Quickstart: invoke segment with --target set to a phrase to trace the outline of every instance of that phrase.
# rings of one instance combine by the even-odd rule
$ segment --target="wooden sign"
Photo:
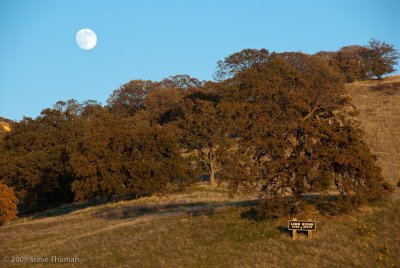
[[[316,229],[316,222],[314,221],[293,220],[292,220],[290,221],[288,221],[288,228],[289,230],[308,231],[315,231]]]
[[[306,231],[309,233],[307,234],[308,238],[311,238],[312,236],[312,231],[315,231],[316,229],[316,221],[308,220],[298,220],[295,218],[292,219],[294,220],[289,220],[288,223],[288,230],[292,230],[292,235],[293,239],[296,239],[297,233],[297,231]]]

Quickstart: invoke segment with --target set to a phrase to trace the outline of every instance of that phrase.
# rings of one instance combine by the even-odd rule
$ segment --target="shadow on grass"
[[[68,214],[78,210],[107,203],[107,201],[93,200],[80,204],[75,203],[59,206],[60,207],[51,208],[47,210],[39,212],[36,212],[26,213],[22,215],[26,216],[32,215],[32,218],[39,218],[60,216]]]
[[[289,235],[287,236],[292,236],[292,232],[288,229],[288,226],[278,226],[277,229],[280,233],[285,234]]]
[[[387,95],[392,95],[397,94],[400,90],[400,82],[393,82],[389,83],[386,83],[373,86],[372,86],[368,89],[371,91],[380,92]]]
[[[258,203],[258,200],[249,200],[247,201],[242,201],[234,202],[230,201],[218,202],[178,202],[158,204],[131,205],[112,208],[106,208],[94,213],[93,216],[99,218],[110,220],[127,219],[133,219],[146,216],[158,216],[171,215],[186,214],[195,217],[205,215],[213,215],[216,209],[224,207],[240,207],[253,206]]]
[[[256,208],[255,206],[254,206],[249,209],[242,212],[241,213],[240,215],[242,219],[247,219],[256,221],[260,221],[265,220],[265,217],[262,216]]]
[[[299,216],[300,218],[309,212],[308,209],[312,208],[322,215],[327,216],[335,216],[346,213],[351,212],[352,207],[348,204],[342,203],[338,201],[338,195],[333,194],[321,196],[320,194],[304,194],[301,199],[302,202],[298,204],[300,204],[296,209],[295,214],[290,214],[289,211],[281,211],[286,214],[281,214],[280,215],[278,211],[276,215],[272,214],[269,216],[272,218],[267,218],[262,214],[260,209],[258,209],[254,206],[245,211],[241,212],[241,218],[256,221],[271,220],[275,220],[283,216]],[[268,202],[268,200],[263,200],[263,202]]]
[[[110,220],[119,219],[135,218],[148,215],[186,214],[191,216],[212,215],[215,213],[215,209],[223,207],[251,207],[247,210],[241,212],[241,218],[257,221],[266,220],[259,212],[255,206],[260,204],[260,200],[247,200],[245,201],[232,201],[210,202],[204,202],[200,201],[196,202],[176,202],[157,204],[137,204],[115,207],[101,209],[101,210],[92,214],[96,217]],[[33,218],[39,218],[56,216],[60,216],[71,213],[78,210],[111,202],[108,200],[99,200],[95,199],[82,204],[70,204],[54,208],[41,212],[31,214]],[[335,204],[336,196],[331,196],[322,200],[316,195],[309,194],[304,196],[304,202],[312,205],[324,215],[336,215],[343,213]],[[25,215],[29,215],[27,212]]]
[[[321,215],[330,216],[336,216],[345,212],[345,209],[338,200],[338,195],[336,194],[331,194],[322,196],[321,194],[317,193],[313,194],[304,194],[303,197],[304,204],[309,206],[313,206]]]

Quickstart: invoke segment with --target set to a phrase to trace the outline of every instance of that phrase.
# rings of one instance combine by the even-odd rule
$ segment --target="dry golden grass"
[[[5,122],[0,122],[0,133],[2,132],[6,133],[11,131],[11,127],[10,124],[9,124]]]
[[[174,195],[162,198],[154,197],[96,206],[63,214],[56,210],[49,211],[48,215],[59,215],[41,218],[39,214],[26,220],[20,219],[0,228],[0,251],[4,256],[65,257],[75,257],[80,259],[80,264],[68,264],[68,267],[291,267],[295,266],[308,267],[376,267],[399,263],[400,249],[398,227],[400,220],[400,198],[367,207],[353,215],[331,216],[322,215],[318,210],[311,210],[302,217],[317,220],[317,229],[312,239],[307,239],[305,235],[300,235],[298,240],[293,241],[286,229],[288,218],[273,221],[254,219],[249,212],[255,201],[246,201],[245,197],[230,199],[224,191],[211,190],[204,186],[197,187],[193,191],[180,195]],[[48,266],[39,264],[34,267],[43,267]],[[10,264],[2,262],[0,266]],[[69,210],[60,210],[65,213]]]
[[[359,118],[361,122],[361,127],[365,132],[365,140],[372,151],[378,158],[378,165],[382,167],[384,177],[394,185],[400,180],[400,76],[392,76],[380,81],[376,80],[370,81],[357,82],[346,85],[349,91],[354,105],[359,109],[360,113]]]

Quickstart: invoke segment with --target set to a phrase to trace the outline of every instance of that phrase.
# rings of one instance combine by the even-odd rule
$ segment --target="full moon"
[[[95,32],[90,29],[82,29],[78,31],[76,35],[76,42],[78,46],[82,49],[86,50],[90,50],[94,48],[96,46],[97,42],[97,37],[95,33]]]

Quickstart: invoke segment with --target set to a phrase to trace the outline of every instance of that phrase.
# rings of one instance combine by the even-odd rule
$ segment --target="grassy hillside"
[[[13,256],[42,257],[79,258],[80,264],[68,264],[68,267],[298,267],[400,267],[400,234],[398,230],[400,221],[400,194],[399,187],[390,199],[362,208],[352,215],[334,215],[325,210],[312,209],[306,214],[297,216],[303,219],[313,219],[317,221],[317,229],[311,240],[302,235],[294,242],[287,231],[287,218],[276,220],[261,220],[256,217],[253,208],[257,203],[254,197],[242,195],[231,199],[225,189],[211,190],[205,185],[199,184],[183,194],[160,197],[141,198],[137,200],[106,204],[84,208],[71,205],[20,219],[0,228],[0,267],[9,267]],[[367,142],[375,153],[386,177],[394,184],[400,179],[400,96],[399,77],[393,77],[382,82],[374,81],[353,83],[347,86],[354,103],[360,110],[361,127],[365,129]],[[34,267],[49,266],[45,264],[38,264]]]
[[[396,223],[400,222],[400,200],[395,198],[389,202],[383,202],[364,209],[353,215],[331,216],[316,210],[302,217],[317,220],[317,229],[312,239],[307,239],[305,235],[300,235],[298,240],[293,241],[286,229],[288,218],[272,221],[255,219],[251,209],[255,202],[244,197],[230,199],[225,191],[213,191],[203,187],[198,187],[185,194],[172,196],[163,199],[155,197],[126,202],[115,203],[74,210],[74,206],[64,207],[25,219],[20,219],[0,228],[0,252],[5,256],[18,256],[79,258],[81,264],[69,264],[68,267],[115,267],[290,267],[298,265],[304,267],[376,267],[380,265],[384,267],[400,263],[400,237]],[[41,264],[34,267],[47,266]]]
[[[394,184],[400,180],[400,76],[393,76],[387,78],[382,81],[370,81],[358,82],[347,85],[353,102],[360,112],[359,118],[361,122],[361,127],[365,132],[365,140],[374,153],[378,158],[378,163],[383,169],[383,173],[386,179]]]

